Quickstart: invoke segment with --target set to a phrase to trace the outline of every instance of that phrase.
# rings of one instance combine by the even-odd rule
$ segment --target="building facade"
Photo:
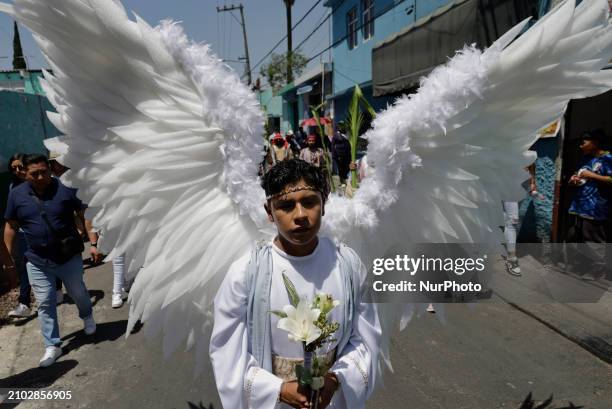
[[[384,109],[393,99],[388,97],[374,98],[372,94],[372,51],[376,43],[381,41],[415,22],[418,18],[431,12],[444,4],[447,0],[430,0],[426,1],[410,0],[328,0],[324,4],[331,9],[332,19],[333,101],[333,116],[338,121],[344,119],[352,95],[352,91],[355,85],[359,85],[367,98],[376,110]]]
[[[320,116],[325,116],[329,115],[329,109],[330,105],[327,103],[333,91],[332,71],[330,63],[325,63],[317,65],[306,71],[296,78],[293,83],[283,89],[278,93],[282,96],[283,106],[283,119],[282,124],[286,129],[297,130],[305,119],[312,117],[312,110],[319,107],[318,112]]]
[[[329,0],[324,3],[332,11],[333,113],[336,120],[342,120],[346,113],[354,85],[358,84],[373,107],[377,110],[383,109],[399,95],[415,91],[420,78],[426,75],[436,66],[443,63],[465,44],[476,43],[480,46],[486,47],[513,25],[527,17],[538,15],[539,0]]]

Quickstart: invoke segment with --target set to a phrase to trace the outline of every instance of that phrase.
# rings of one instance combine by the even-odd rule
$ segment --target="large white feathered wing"
[[[529,177],[525,169],[535,158],[526,152],[536,139],[538,131],[561,116],[569,100],[600,94],[612,88],[612,70],[601,70],[612,57],[612,31],[608,22],[608,2],[604,0],[585,0],[576,9],[574,0],[567,0],[517,38],[527,25],[526,21],[512,29],[484,52],[468,46],[445,65],[436,69],[423,81],[417,94],[400,98],[389,108],[377,116],[370,131],[365,136],[368,140],[367,162],[373,169],[373,174],[364,180],[353,198],[333,197],[327,204],[324,230],[356,248],[367,266],[377,257],[411,254],[416,243],[502,243],[499,226],[503,225],[502,200],[519,200],[525,195],[520,183]],[[389,305],[381,305],[379,310],[386,340],[381,347],[387,348],[390,335],[398,322],[404,328],[416,306],[407,304],[403,310]]]
[[[567,0],[521,35],[528,21],[513,28],[484,52],[468,46],[445,65],[435,69],[422,83],[418,93],[398,99],[393,106],[377,116],[370,131],[365,136],[369,141],[367,159],[374,173],[364,180],[352,199],[333,197],[326,209],[326,231],[361,248],[365,259],[382,256],[386,251],[408,249],[411,243],[486,243],[499,240],[498,228],[502,223],[501,200],[519,200],[524,194],[521,184],[528,176],[525,169],[535,158],[526,152],[536,139],[538,131],[561,116],[569,100],[600,94],[612,88],[612,70],[601,70],[612,57],[612,31],[608,23],[608,3],[604,0],[585,0],[575,9],[575,1]]]
[[[100,249],[111,256],[125,253],[131,275],[138,274],[130,293],[130,329],[139,318],[146,323],[145,331],[152,335],[164,331],[164,352],[169,353],[187,339],[190,345],[197,343],[199,363],[207,353],[208,338],[203,335],[214,295],[229,265],[246,251],[261,234],[257,224],[266,218],[262,208],[265,198],[257,180],[258,161],[262,154],[263,117],[255,98],[248,88],[203,45],[189,43],[178,26],[165,21],[155,30],[139,18],[131,22],[119,1],[99,0],[17,0],[13,6],[2,5],[2,11],[12,14],[31,30],[52,68],[52,74],[45,73],[44,90],[58,112],[48,116],[64,136],[48,141],[48,148],[63,153],[59,161],[72,169],[62,179],[79,190],[79,195],[90,207],[94,224],[101,232]]]

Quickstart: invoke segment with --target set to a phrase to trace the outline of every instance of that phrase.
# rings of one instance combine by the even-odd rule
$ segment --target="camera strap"
[[[54,229],[49,220],[46,211],[45,211],[41,201],[36,195],[33,191],[30,194],[38,205],[41,217],[44,221],[48,227],[51,233],[56,239],[61,240],[61,239],[58,234],[57,230]]]

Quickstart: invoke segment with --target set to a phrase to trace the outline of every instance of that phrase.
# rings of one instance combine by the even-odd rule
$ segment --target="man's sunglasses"
[[[15,166],[11,166],[11,168],[13,171],[22,170],[25,168],[21,165],[17,165]]]

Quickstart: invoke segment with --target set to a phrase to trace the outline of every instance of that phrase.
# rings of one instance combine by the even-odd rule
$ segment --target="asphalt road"
[[[385,374],[385,385],[377,391],[368,404],[367,408],[404,409],[463,409],[516,408],[530,391],[538,401],[554,394],[557,405],[569,402],[589,408],[608,409],[612,408],[612,367],[531,317],[502,302],[474,305],[446,305],[443,314],[423,314],[414,318],[405,331],[393,337],[392,354],[394,373]],[[0,406],[24,408],[146,408],[221,409],[210,367],[197,380],[193,376],[193,358],[189,352],[178,352],[169,360],[164,360],[159,341],[146,340],[142,330],[126,339],[124,333],[127,322],[127,306],[115,310],[110,307],[111,265],[86,270],[86,281],[95,304],[94,309],[99,329],[94,337],[84,336],[75,306],[70,304],[60,306],[61,333],[64,338],[64,355],[52,368],[38,369],[37,365],[43,350],[37,319],[0,328],[0,387],[24,387],[71,391],[73,399],[64,401],[39,401]]]

